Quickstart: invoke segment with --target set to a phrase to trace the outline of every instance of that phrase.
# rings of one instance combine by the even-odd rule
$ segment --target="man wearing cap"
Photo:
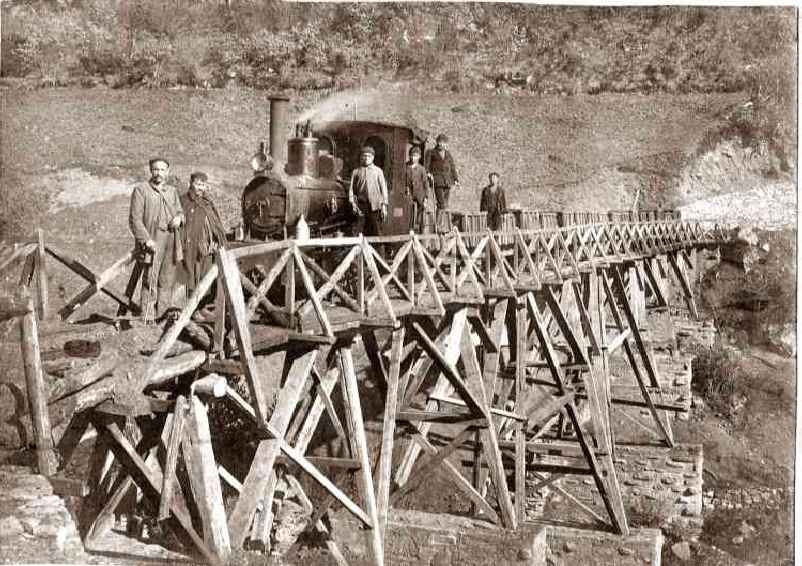
[[[373,163],[375,153],[373,148],[369,146],[362,147],[360,158],[361,165],[353,171],[350,183],[348,197],[353,209],[354,213],[360,216],[362,228],[361,232],[366,236],[375,236],[380,235],[380,224],[387,219],[388,203],[388,194],[386,181],[382,170]]]
[[[436,147],[427,153],[427,161],[426,168],[429,174],[429,177],[434,187],[438,210],[447,209],[449,202],[450,192],[452,188],[459,189],[459,184],[457,172],[453,157],[447,148],[448,138],[446,135],[441,133],[436,137]]]
[[[225,230],[220,216],[209,195],[208,176],[202,172],[193,172],[190,177],[190,186],[188,192],[180,197],[186,220],[183,232],[184,264],[186,275],[187,291],[190,295],[197,286],[201,279],[214,263],[215,254],[218,249],[225,246],[226,239]]]
[[[137,259],[143,266],[143,313],[146,321],[152,321],[165,315],[167,311],[177,306],[173,294],[177,266],[183,259],[182,241],[178,232],[184,221],[183,211],[177,190],[174,186],[167,184],[169,173],[169,164],[165,158],[153,158],[149,162],[151,176],[148,183],[135,185],[131,197],[129,219],[129,227],[135,239]]]
[[[421,152],[419,146],[414,146],[410,151],[410,160],[407,166],[406,175],[407,195],[411,200],[410,229],[420,234],[424,232],[424,225],[425,211],[430,205],[428,192],[429,186],[426,169],[420,164]]]

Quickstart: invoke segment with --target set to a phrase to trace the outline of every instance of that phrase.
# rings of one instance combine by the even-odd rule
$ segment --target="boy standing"
[[[416,146],[410,150],[410,162],[407,167],[406,174],[406,184],[407,196],[411,198],[410,230],[412,230],[421,235],[424,229],[424,213],[429,204],[428,187],[428,179],[426,169],[420,164],[421,152],[420,148]]]
[[[491,230],[498,230],[501,226],[501,216],[506,210],[506,201],[504,191],[499,184],[499,174],[492,171],[489,175],[489,185],[483,188],[481,195],[480,210],[487,212],[487,227]]]

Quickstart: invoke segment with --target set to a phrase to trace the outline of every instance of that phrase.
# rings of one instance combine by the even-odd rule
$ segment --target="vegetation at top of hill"
[[[421,79],[443,83],[456,90],[480,89],[503,74],[524,76],[527,88],[540,93],[615,92],[734,92],[755,86],[772,67],[793,73],[796,32],[795,11],[789,8],[619,7],[577,7],[471,3],[405,3],[293,4],[275,0],[214,2],[141,0],[20,0],[4,3],[3,73],[7,76],[37,75],[56,84],[71,77],[115,77],[115,84],[156,86],[189,85],[221,85],[232,78],[251,87],[297,89],[335,87],[368,76]]]

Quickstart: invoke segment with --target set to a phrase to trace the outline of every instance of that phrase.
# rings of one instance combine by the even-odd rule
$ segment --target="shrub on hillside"
[[[717,341],[712,347],[697,345],[692,366],[692,388],[701,395],[707,404],[728,417],[733,417],[743,397],[740,384],[743,370],[738,365],[737,351],[727,348]]]

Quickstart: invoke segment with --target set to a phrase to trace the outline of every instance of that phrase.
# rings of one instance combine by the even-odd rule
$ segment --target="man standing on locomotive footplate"
[[[381,236],[381,223],[386,221],[388,212],[388,193],[386,181],[382,169],[373,163],[375,152],[371,146],[362,147],[360,158],[361,165],[353,171],[350,183],[348,197],[355,214],[359,216],[356,233],[361,233],[366,236]]]
[[[454,160],[452,154],[447,150],[448,138],[446,135],[441,133],[436,137],[436,147],[427,153],[426,166],[429,176],[434,188],[438,211],[448,209],[450,193],[452,188],[458,189],[460,185]]]

